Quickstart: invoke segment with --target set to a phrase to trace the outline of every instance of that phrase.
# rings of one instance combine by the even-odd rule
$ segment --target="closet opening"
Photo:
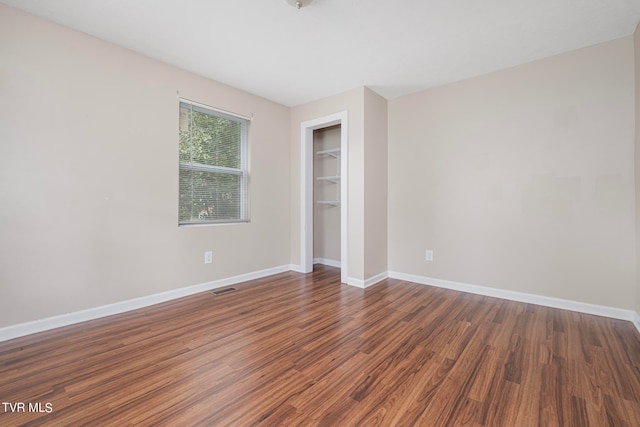
[[[313,130],[313,262],[314,266],[320,264],[341,268],[341,218],[340,214],[341,150],[341,124]]]
[[[311,273],[315,263],[335,266],[341,268],[341,283],[347,283],[348,279],[348,167],[348,128],[347,111],[338,113],[301,123],[301,177],[300,196],[301,204],[300,219],[300,268],[303,273]]]

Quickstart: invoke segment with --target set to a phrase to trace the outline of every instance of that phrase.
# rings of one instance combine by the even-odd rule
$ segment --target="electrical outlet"
[[[213,259],[213,256],[212,251],[206,251],[204,254],[204,263],[207,264],[212,263]]]
[[[433,261],[433,250],[426,250],[426,258],[425,256],[426,261]]]

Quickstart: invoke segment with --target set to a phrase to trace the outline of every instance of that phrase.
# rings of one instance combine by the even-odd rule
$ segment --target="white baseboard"
[[[115,303],[74,312],[0,328],[0,342],[19,337],[74,324],[142,308],[175,299],[217,288],[231,285],[276,274],[292,270],[292,266],[286,265],[243,274],[200,284]]]
[[[636,312],[634,312],[633,319],[633,323],[638,331],[639,333],[640,331],[640,313]]]
[[[339,261],[321,258],[314,258],[313,260],[313,264],[320,264],[329,266],[334,267],[341,268],[341,262]]]
[[[292,271],[300,273],[305,274],[305,273],[302,266],[300,265],[289,264],[289,270]]]
[[[347,279],[347,284],[364,289],[374,285],[385,279],[389,277],[386,271],[371,277],[365,280],[350,278]]]
[[[346,284],[352,286],[364,289],[365,287],[365,281],[360,279],[351,278],[347,278]]]
[[[634,321],[634,315],[639,316],[635,311],[575,301],[519,292],[463,283],[396,272],[389,272],[389,277],[412,282],[460,291],[515,301],[562,309],[601,316],[630,321]]]
[[[0,342],[19,337],[74,324],[142,308],[156,304],[210,290],[272,275],[288,271],[303,273],[302,267],[298,265],[286,265],[244,274],[187,287],[111,304],[10,326],[0,328]],[[347,284],[361,288],[367,288],[387,278],[391,278],[482,295],[596,315],[624,320],[631,321],[640,333],[640,313],[634,311],[525,293],[420,276],[390,271],[381,273],[365,280],[348,278]]]

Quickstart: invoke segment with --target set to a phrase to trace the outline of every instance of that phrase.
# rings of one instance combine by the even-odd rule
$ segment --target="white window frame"
[[[178,111],[184,106],[190,106],[195,110],[201,113],[218,117],[237,122],[241,124],[240,149],[241,153],[240,168],[231,168],[219,166],[205,165],[195,165],[189,162],[179,162],[179,170],[189,170],[218,173],[222,173],[241,176],[240,215],[238,219],[208,220],[192,219],[188,221],[181,221],[178,215],[178,226],[207,225],[245,223],[249,223],[249,208],[248,203],[249,193],[248,152],[249,126],[251,118],[223,110],[190,100],[183,98],[179,98]],[[180,188],[178,188],[178,202],[180,195]]]

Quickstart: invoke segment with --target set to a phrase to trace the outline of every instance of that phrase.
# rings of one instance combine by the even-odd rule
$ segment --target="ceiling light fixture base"
[[[312,0],[286,0],[288,4],[289,4],[297,9],[301,9],[302,7],[306,6],[311,3]]]

